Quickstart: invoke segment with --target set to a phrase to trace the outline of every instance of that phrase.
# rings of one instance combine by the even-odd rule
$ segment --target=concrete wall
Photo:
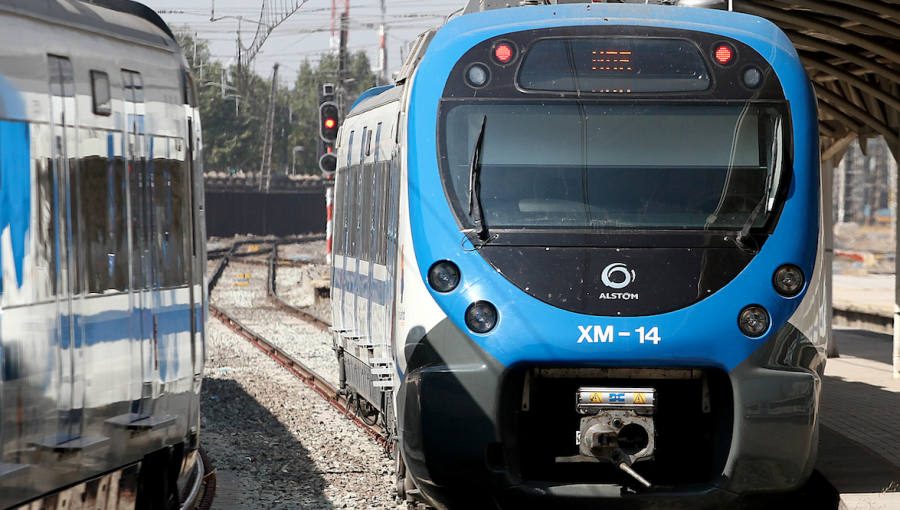
[[[325,193],[324,189],[297,193],[266,193],[254,191],[206,191],[206,208],[207,236],[224,237],[249,234],[262,236],[267,235],[283,236],[325,232],[326,220]]]

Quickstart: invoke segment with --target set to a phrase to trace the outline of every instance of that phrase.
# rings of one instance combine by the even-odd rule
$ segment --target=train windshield
[[[740,230],[749,222],[754,227],[764,226],[775,205],[785,153],[783,117],[777,104],[700,105],[678,104],[601,104],[578,101],[540,103],[455,101],[443,103],[440,139],[442,179],[461,223],[469,227],[475,224],[470,205],[478,198],[483,222],[490,229],[552,228]]]

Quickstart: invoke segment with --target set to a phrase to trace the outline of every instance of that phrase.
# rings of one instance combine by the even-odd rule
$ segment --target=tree
[[[195,78],[203,133],[204,166],[207,171],[224,171],[241,170],[256,173],[260,168],[264,143],[264,127],[267,114],[271,80],[233,66],[225,69],[221,63],[211,59],[207,41],[197,39],[183,29],[174,32]],[[319,174],[316,155],[318,140],[318,96],[322,83],[337,83],[338,55],[324,55],[315,69],[307,59],[302,62],[293,90],[279,86],[276,91],[276,104],[272,169],[273,173],[289,172],[293,159],[293,147],[302,146],[304,150],[297,154],[297,173]],[[375,86],[376,80],[365,52],[359,52],[348,57],[347,70],[346,98],[348,107],[361,92]]]
[[[329,54],[322,57],[316,69],[307,59],[302,63],[292,93],[292,105],[295,121],[290,139],[290,146],[301,146],[305,149],[297,155],[297,163],[298,173],[318,174],[317,148],[319,139],[318,126],[318,99],[322,84],[329,83],[337,84],[339,63],[337,54]],[[376,76],[372,73],[370,63],[366,54],[361,51],[349,56],[346,67],[347,81],[345,87],[345,103],[347,110],[362,92],[376,86]]]

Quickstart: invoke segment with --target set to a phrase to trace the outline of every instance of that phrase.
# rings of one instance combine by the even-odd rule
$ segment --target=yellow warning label
[[[635,393],[634,395],[634,399],[633,403],[636,404],[645,404],[646,402],[645,394],[643,393]]]
[[[233,286],[242,287],[247,287],[249,283],[245,282],[236,282],[232,284]]]
[[[247,250],[249,252],[258,252],[260,249],[258,245],[250,245]]]
[[[238,278],[244,278],[249,279],[251,278],[251,274],[240,274],[239,273]]]
[[[602,403],[602,393],[596,392],[592,392],[590,395],[590,399],[591,403]]]

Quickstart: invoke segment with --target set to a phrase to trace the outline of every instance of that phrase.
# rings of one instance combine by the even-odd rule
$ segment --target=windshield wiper
[[[480,197],[480,182],[481,166],[480,162],[486,123],[486,114],[483,118],[480,129],[473,152],[469,172],[469,208],[468,213],[473,220],[475,227],[475,231],[479,238],[483,240],[487,239],[487,229],[484,223],[484,220]]]
[[[734,240],[738,247],[742,249],[748,248],[745,241],[749,236],[749,231],[764,207],[769,208],[767,204],[770,200],[771,195],[774,184],[774,177],[781,164],[781,121],[777,120],[773,129],[774,134],[772,142],[772,155],[773,163],[771,169],[767,176],[765,190],[761,199],[743,225],[740,231]]]
[[[750,229],[768,200],[770,188],[768,185],[766,192],[760,201],[751,213],[740,231],[734,239],[739,248],[744,249],[748,247],[745,241],[749,236]]]

